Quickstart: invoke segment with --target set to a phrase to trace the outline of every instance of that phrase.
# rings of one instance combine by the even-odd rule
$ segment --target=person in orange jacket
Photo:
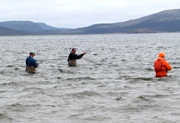
[[[157,60],[155,60],[154,64],[154,68],[156,75],[156,77],[162,77],[167,76],[167,72],[171,70],[172,68],[170,64],[165,60],[165,54],[162,52],[160,52],[158,56]]]

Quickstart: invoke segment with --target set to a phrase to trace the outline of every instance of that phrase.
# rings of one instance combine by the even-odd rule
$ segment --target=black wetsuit
[[[71,52],[69,55],[68,60],[67,59],[69,66],[76,66],[76,59],[80,59],[84,54],[85,53],[78,55],[76,54]]]
[[[78,55],[74,53],[70,53],[67,61],[72,60],[79,59],[85,54],[82,54]]]

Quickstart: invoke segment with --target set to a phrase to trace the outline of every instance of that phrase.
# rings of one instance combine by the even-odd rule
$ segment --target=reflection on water
[[[0,122],[5,123],[23,123],[27,122],[40,123],[70,123],[103,122],[107,123],[124,122],[138,123],[151,122],[169,122],[177,123],[180,119],[180,105],[179,107],[180,99],[180,83],[179,72],[180,60],[179,55],[180,37],[179,33],[163,33],[161,34],[124,34],[102,35],[72,35],[60,36],[56,35],[46,36],[26,36],[0,37],[1,42],[0,47],[1,56],[0,59],[0,97],[1,101],[0,106]],[[169,77],[159,78],[154,77],[153,63],[160,51],[164,51],[167,59],[174,69],[168,73]],[[35,58],[40,65],[36,74],[29,74],[25,72],[25,60],[31,50],[37,53]],[[77,53],[88,52],[83,58],[77,61],[78,67],[68,67],[67,60],[71,48],[77,48]]]

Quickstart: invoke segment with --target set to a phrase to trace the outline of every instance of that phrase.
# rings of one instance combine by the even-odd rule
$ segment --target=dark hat
[[[76,50],[76,48],[72,48],[72,51]]]
[[[35,53],[34,52],[30,52],[30,55],[35,55]]]

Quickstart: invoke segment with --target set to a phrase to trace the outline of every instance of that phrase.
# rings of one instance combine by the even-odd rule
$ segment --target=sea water
[[[93,35],[54,35],[32,36],[0,36],[0,123],[145,123],[180,123],[180,68],[180,33],[158,33],[156,34],[115,34]],[[154,77],[155,75],[153,65],[160,51],[165,52],[167,61],[172,65],[173,69],[168,73],[168,77],[158,78]],[[36,53],[35,59],[40,64],[36,74],[30,74],[25,72],[25,60],[31,51]],[[81,59],[77,60],[77,67],[69,67],[67,63],[67,59],[72,47],[77,49],[77,54],[88,52]]]

